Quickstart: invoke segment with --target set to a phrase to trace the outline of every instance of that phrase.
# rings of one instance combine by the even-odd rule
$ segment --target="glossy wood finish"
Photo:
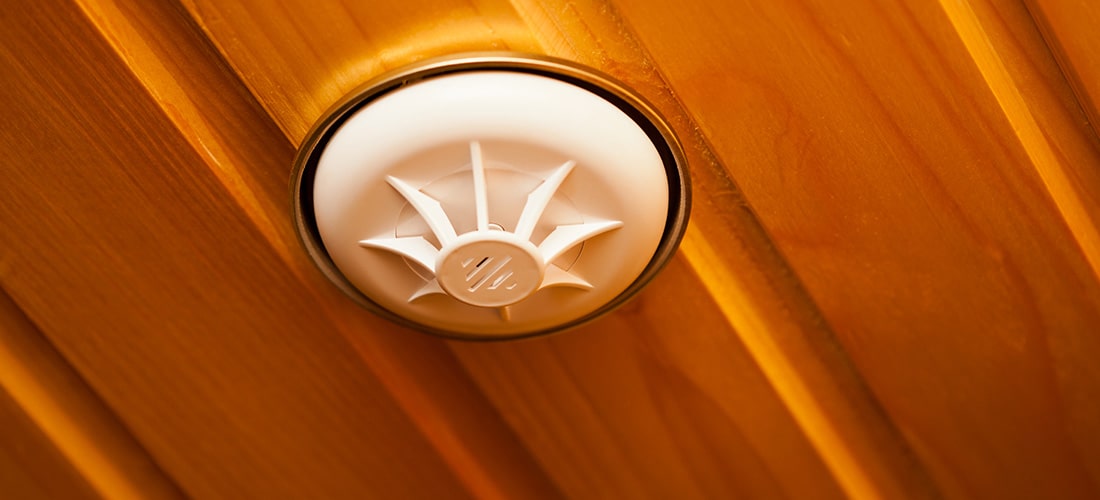
[[[96,395],[41,334],[4,292],[0,289],[0,444],[0,483],[6,497],[11,498],[182,498],[178,489]]]
[[[0,18],[1,102],[11,113],[2,126],[7,182],[0,187],[0,281],[11,296],[15,338],[36,338],[61,354],[46,365],[72,367],[101,405],[69,406],[64,415],[92,414],[126,446],[108,447],[104,464],[153,463],[137,476],[106,477],[64,450],[74,441],[49,431],[23,398],[4,399],[1,418],[29,431],[19,441],[42,447],[27,471],[53,470],[72,480],[53,491],[118,496],[129,487],[151,496],[238,497],[725,498],[1089,497],[1100,493],[1100,372],[1100,292],[1097,227],[1100,154],[1073,93],[1023,5],[1009,1],[848,2],[843,10],[826,1],[664,3],[591,0],[472,0],[373,2],[53,0],[21,3]],[[516,50],[564,57],[602,69],[635,88],[667,116],[685,143],[695,183],[695,211],[680,254],[639,298],[603,320],[561,335],[507,343],[447,342],[395,327],[360,310],[323,279],[296,243],[290,222],[287,179],[295,147],[324,109],[356,85],[390,67],[463,50]],[[29,495],[55,495],[22,481]]]
[[[1100,4],[1085,0],[1026,0],[1025,2],[1039,27],[1043,32],[1052,51],[1065,73],[1069,82],[1074,88],[1081,104],[1089,118],[1092,128],[1096,131],[1100,118],[1100,37],[1096,37],[1096,27],[1100,25]]]
[[[775,379],[795,388],[777,395],[788,400],[808,379],[813,388],[831,390],[825,404],[846,412],[851,404],[861,405],[864,411],[839,424],[825,423],[832,415],[803,415],[805,411],[816,412],[817,401],[803,401],[794,417],[818,426],[810,437],[812,446],[823,446],[819,441],[833,439],[826,447],[828,459],[847,454],[848,439],[837,439],[834,424],[845,428],[840,434],[865,449],[860,464],[844,463],[844,474],[855,482],[868,481],[862,468],[880,469],[875,479],[896,491],[904,489],[899,483],[921,481],[909,478],[907,459],[894,441],[884,445],[875,434],[890,434],[889,425],[877,420],[872,403],[850,378],[835,382],[830,371],[842,373],[844,360],[825,362],[818,357],[829,348],[820,330],[807,324],[779,326],[770,318],[751,325],[748,318],[736,318],[742,325],[732,324],[719,305],[698,301],[683,301],[683,291],[656,294],[669,299],[651,307],[657,317],[615,325],[606,322],[584,329],[587,342],[571,343],[562,360],[546,359],[543,349],[559,349],[560,339],[539,339],[531,342],[546,344],[533,351],[507,345],[497,347],[452,343],[452,348],[474,378],[491,369],[496,377],[515,382],[516,375],[499,372],[499,366],[514,358],[521,360],[516,369],[539,366],[545,374],[500,394],[497,383],[486,386],[487,396],[506,411],[532,405],[525,420],[510,420],[521,436],[550,434],[554,441],[526,443],[558,482],[574,488],[565,492],[574,495],[611,494],[629,484],[638,485],[635,494],[693,491],[693,483],[698,481],[664,440],[673,429],[640,421],[636,415],[653,413],[646,385],[638,383],[632,392],[613,385],[587,396],[577,382],[604,376],[602,368],[582,378],[568,362],[572,358],[626,357],[622,370],[646,361],[635,358],[619,343],[619,349],[604,350],[593,336],[621,335],[616,330],[635,332],[648,329],[673,346],[682,336],[673,328],[652,328],[652,323],[673,324],[659,318],[687,305],[698,318],[709,316],[726,320],[714,322],[725,327],[711,335],[735,335],[730,326],[756,330],[747,348],[777,351],[772,358],[794,357],[794,361],[774,359],[774,363],[796,364],[803,373],[783,373]],[[372,73],[370,64],[355,67],[364,73],[343,83],[331,80],[309,84],[320,104],[285,109],[272,104],[292,99],[283,94],[297,95],[299,75],[263,70],[280,64],[281,54],[304,52],[311,42],[307,34],[298,33],[298,26],[329,26],[332,31],[355,36],[322,57],[338,65],[321,75],[341,74],[335,70],[367,56],[361,52],[378,43],[372,37],[391,29],[389,18],[369,15],[369,11],[334,12],[316,9],[308,2],[288,5],[286,17],[268,19],[265,29],[241,28],[243,19],[260,4],[231,9],[218,2],[198,2],[188,8],[241,75],[264,75],[246,82],[292,140],[298,142],[305,131],[295,123],[310,123],[319,117],[313,110],[323,109]],[[513,16],[499,16],[459,31],[459,36],[480,36],[492,42],[472,49],[552,47],[557,40],[570,39],[588,49],[584,51],[565,47],[551,48],[549,54],[572,57],[605,69],[635,85],[651,89],[650,99],[665,99],[665,113],[677,112],[654,73],[643,69],[650,65],[636,42],[621,35],[605,39],[619,21],[601,4],[572,3],[555,8],[551,5],[516,5]],[[548,402],[596,400],[616,401],[616,406],[604,406],[599,413],[608,421],[634,424],[621,430],[620,443],[608,440],[608,430],[598,426],[580,426],[576,415],[564,419],[574,425],[563,429],[555,423],[564,417],[547,410],[543,401],[516,401],[515,394],[534,390],[544,394],[549,388],[563,393]],[[732,206],[711,207],[713,237],[730,230],[726,240],[751,247],[735,258],[747,263],[770,258],[779,265],[754,221],[731,210]],[[800,453],[765,451],[773,471],[787,487],[810,487],[815,491],[827,491],[828,481],[810,480],[821,471],[792,457]],[[746,282],[738,292],[772,308],[804,308],[789,303],[801,300],[798,290],[788,290],[780,297],[764,276]],[[715,193],[729,182],[723,172],[700,170],[699,175],[708,175],[718,183],[700,182],[703,193]],[[446,46],[431,39],[453,39],[449,24],[420,35],[420,44]],[[721,402],[725,398],[720,379],[697,379],[704,393]],[[745,356],[736,344],[713,353],[715,364]],[[763,346],[765,335],[794,330],[787,344]],[[576,449],[608,449],[606,453],[587,456],[563,455],[562,442]],[[425,49],[391,64],[403,64],[437,53]],[[522,20],[539,27],[530,34],[510,28]],[[478,7],[491,12],[507,12],[504,5]],[[706,283],[696,280],[685,287],[706,290]],[[702,164],[706,151],[692,151],[698,164]],[[677,363],[686,366],[705,360],[685,358]],[[696,207],[696,221],[701,218],[706,208]],[[498,32],[511,35],[503,40],[492,38]],[[729,473],[715,468],[716,479]],[[764,271],[774,277],[779,274],[774,268]],[[611,59],[623,67],[606,66]],[[606,24],[589,27],[600,18]],[[546,12],[568,12],[551,17]],[[591,477],[591,470],[601,471],[597,477]],[[787,432],[799,432],[788,425]]]
[[[1087,496],[1100,476],[1094,443],[1100,443],[1100,378],[1096,368],[1100,299],[1096,270],[1097,165],[1100,157],[1065,84],[1021,5],[972,1],[932,4],[848,2],[843,10],[828,2],[725,2],[721,7],[622,9],[626,18],[648,44],[655,60],[707,136],[876,395],[946,493],[962,497],[999,496],[998,491],[1026,496]],[[693,25],[676,37],[662,36],[670,25]]]
[[[7,173],[2,208],[5,287],[27,315],[54,344],[190,497],[344,496],[363,490],[382,496],[461,496],[464,488],[348,342],[326,333],[336,329],[324,306],[286,265],[216,173],[218,157],[184,138],[159,104],[174,105],[177,101],[158,101],[78,7],[67,2],[26,2],[2,17],[4,81],[5,149],[25,152]],[[250,142],[255,162],[293,152],[284,142]],[[247,94],[206,79],[211,98],[247,104]],[[234,129],[264,141],[263,122],[240,126]],[[167,39],[177,46],[201,39],[183,32]],[[229,105],[216,108],[224,120],[244,119]],[[161,27],[187,29],[185,19],[173,12],[176,22]],[[273,170],[271,186],[283,181],[284,173]]]

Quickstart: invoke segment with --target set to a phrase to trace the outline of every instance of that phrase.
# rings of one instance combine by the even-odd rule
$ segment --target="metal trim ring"
[[[348,296],[365,308],[396,323],[435,335],[457,339],[495,341],[544,335],[576,327],[610,312],[625,303],[654,278],[673,256],[686,230],[691,204],[690,180],[684,153],[670,126],[654,107],[613,77],[570,61],[546,56],[511,52],[474,52],[428,59],[385,73],[359,86],[328,109],[308,133],[294,160],[291,181],[293,215],[299,241],[325,276]],[[647,265],[635,280],[615,298],[589,314],[553,328],[491,337],[477,336],[430,327],[399,315],[377,304],[354,287],[336,267],[326,251],[314,218],[313,207],[313,183],[318,161],[330,138],[353,113],[383,95],[410,84],[440,76],[480,70],[512,71],[540,75],[570,83],[598,95],[624,112],[647,134],[661,156],[669,184],[668,214],[661,241]]]

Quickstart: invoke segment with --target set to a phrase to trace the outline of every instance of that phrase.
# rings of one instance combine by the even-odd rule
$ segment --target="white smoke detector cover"
[[[668,128],[648,106],[608,78],[559,60],[495,54],[434,60],[386,76],[353,93],[325,116],[304,144],[296,162],[295,209],[302,241],[329,278],[362,304],[397,321],[434,333],[465,338],[508,338],[551,332],[589,320],[622,303],[653,276],[672,254],[684,230],[688,209],[688,185],[680,151]]]

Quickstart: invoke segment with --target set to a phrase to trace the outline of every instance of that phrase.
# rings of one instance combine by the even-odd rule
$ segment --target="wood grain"
[[[174,123],[180,136],[209,156],[207,164],[261,232],[274,219],[282,222],[265,232],[272,247],[280,252],[291,272],[304,281],[296,286],[317,294],[334,331],[338,331],[377,376],[464,485],[479,496],[551,495],[555,490],[472,384],[441,341],[416,334],[391,335],[392,325],[371,316],[344,300],[317,272],[299,248],[291,232],[286,195],[286,170],[291,150],[278,133],[261,134],[257,131],[273,130],[269,119],[247,105],[252,99],[209,92],[210,81],[225,81],[228,74],[220,64],[210,64],[210,55],[177,42],[196,33],[184,30],[166,44],[162,31],[167,27],[188,27],[178,15],[137,2],[100,2],[84,6],[114,45]],[[147,47],[149,53],[135,52],[126,47]],[[235,90],[235,82],[222,84]],[[293,288],[285,292],[298,294]]]
[[[3,16],[4,105],[14,110],[4,122],[4,148],[20,152],[18,164],[7,163],[0,218],[4,227],[2,277],[13,298],[191,497],[327,496],[462,497],[470,494],[348,342],[331,332],[337,329],[316,296],[311,295],[215,173],[216,159],[183,138],[179,130],[156,101],[83,14],[69,3],[27,3]],[[281,154],[279,166],[293,153],[277,135],[263,135],[264,121],[241,124],[240,108],[229,105],[210,110],[225,114],[220,131],[239,125],[261,141],[241,146],[274,152],[250,157],[253,162]],[[240,95],[240,88],[203,81],[220,96]],[[173,43],[186,45],[186,33],[178,34]]]
[[[41,499],[58,498],[91,499],[101,498],[87,481],[57,449],[53,440],[42,433],[40,428],[23,412],[18,404],[5,393],[0,395],[0,440],[3,444],[0,448],[0,487],[7,497],[25,499]]]
[[[44,414],[1,375],[0,420],[22,430],[0,456],[0,478],[30,495],[247,497],[520,498],[760,498],[1091,497],[1100,492],[1100,338],[1100,232],[1100,154],[1080,104],[1022,4],[1005,0],[910,2],[741,1],[695,0],[681,4],[603,0],[466,0],[391,2],[51,0],[19,3],[0,17],[0,104],[10,111],[0,126],[6,181],[0,187],[0,282],[12,295],[0,317],[54,358],[42,365],[76,369],[45,394],[87,397],[50,415],[81,430],[110,429],[95,440],[103,460],[76,453],[82,438],[50,432]],[[696,186],[693,218],[681,252],[639,298],[599,322],[551,337],[487,344],[440,340],[394,326],[356,307],[323,279],[295,241],[286,197],[291,156],[313,122],[341,95],[381,71],[435,55],[494,48],[545,53],[595,66],[626,82],[655,104],[684,140]],[[1035,0],[1050,38],[1079,35],[1046,0]],[[1054,51],[1081,81],[1087,50],[1066,42]],[[46,470],[65,479],[44,485]]]
[[[316,296],[334,330],[350,343],[411,419],[466,487],[479,496],[513,496],[555,491],[493,409],[478,392],[442,341],[416,334],[390,335],[391,325],[369,315],[347,301],[323,279],[301,251],[292,232],[286,200],[287,163],[293,151],[252,99],[178,10],[162,5],[137,2],[100,1],[84,3],[82,7],[176,127],[171,133],[179,135],[207,158],[206,165],[285,262],[279,264],[303,281],[296,285]],[[215,81],[225,92],[209,91]],[[176,29],[170,38],[163,34],[168,28]]]
[[[1096,37],[1096,27],[1100,25],[1100,6],[1096,2],[1065,0],[1025,0],[1024,2],[1035,19],[1054,55],[1064,71],[1089,119],[1094,133],[1100,123],[1100,37]]]
[[[700,279],[694,287],[705,289],[730,328],[743,344],[848,497],[933,497],[936,488],[929,482],[920,465],[912,461],[907,446],[863,386],[813,304],[774,247],[742,195],[715,157],[694,121],[686,113],[629,26],[610,3],[599,1],[535,2],[514,1],[517,11],[555,54],[602,68],[628,83],[658,105],[688,143],[687,153],[693,170],[696,205],[681,251]],[[695,362],[688,357],[678,361],[687,370]],[[668,325],[669,331],[680,332],[679,327]]]
[[[0,489],[7,498],[75,498],[164,499],[183,498],[178,489],[114,415],[53,348],[4,291],[0,288]]]
[[[506,3],[492,0],[450,1],[415,0],[402,2],[330,2],[304,8],[296,1],[276,6],[266,2],[240,2],[214,3],[197,0],[181,0],[222,53],[237,55],[226,58],[286,134],[297,144],[328,105],[368,78],[390,68],[432,55],[473,50],[534,50],[524,28]],[[273,52],[255,52],[258,47],[269,47]]]
[[[1065,86],[1021,6],[1007,2],[945,2],[941,5],[850,1],[843,10],[824,2],[695,2],[677,9],[623,2],[617,4],[691,114],[802,281],[872,390],[949,497],[1048,496],[1079,498],[1095,495],[1100,416],[1094,395],[1100,393],[1095,359],[1100,312],[1094,249],[1098,157]]]
[[[580,401],[596,397],[578,393],[576,368],[568,366],[570,359],[599,353],[596,341],[571,343],[562,360],[544,357],[542,350],[557,349],[555,339],[531,340],[538,348],[503,346],[490,348],[459,343],[451,344],[456,354],[536,458],[567,494],[578,495],[611,494],[629,484],[636,485],[638,494],[644,491],[667,494],[677,491],[697,491],[692,475],[677,462],[677,454],[668,449],[665,435],[678,436],[681,430],[660,427],[655,424],[634,426],[628,438],[609,442],[605,429],[579,414],[557,418],[538,402],[518,399],[514,395],[525,391],[548,394],[547,385],[554,388],[556,396],[548,401]],[[285,74],[278,68],[280,53],[300,53],[311,49],[300,45],[313,43],[307,37],[274,35],[278,33],[293,33],[301,18],[311,18],[301,25],[332,25],[334,32],[353,34],[353,38],[325,53],[324,58],[331,74],[338,68],[375,68],[387,66],[374,62],[380,55],[364,52],[363,47],[383,43],[387,32],[400,32],[405,18],[389,19],[367,16],[347,18],[303,4],[283,6],[285,13],[267,18],[267,32],[257,33],[255,27],[238,23],[235,16],[261,8],[259,4],[228,7],[221,3],[188,2],[188,10],[220,49],[244,81],[293,141],[299,141],[306,127],[291,124],[309,123],[317,118],[315,113],[373,73],[364,70],[359,79],[339,83],[338,92],[329,91],[327,85],[314,85],[311,90],[293,82],[303,76]],[[592,59],[600,59],[611,71],[618,62],[618,74],[627,75],[646,64],[630,49],[605,50],[607,46],[622,45],[621,34],[601,40],[591,40],[602,36],[597,29],[585,32],[565,30],[600,20],[584,16],[576,5],[563,5],[559,8],[546,4],[537,8],[569,15],[546,16],[544,11],[531,10],[531,6],[516,5],[511,17],[493,15],[490,25],[515,27],[521,20],[529,26],[547,20],[535,33],[534,39],[515,28],[486,29],[472,21],[463,36],[477,37],[480,29],[482,45],[463,48],[478,48],[556,46],[557,40],[568,39]],[[768,452],[769,466],[785,479],[781,483],[827,491],[833,487],[816,460],[793,460],[797,454],[817,454],[804,448],[800,453],[793,448],[782,453]],[[579,337],[616,335],[621,341],[631,339],[615,331],[647,329],[664,310],[689,308],[697,314],[724,319],[721,309],[712,303],[706,304],[675,298],[680,292],[663,292],[672,302],[662,302],[645,321],[636,320],[615,325],[605,322],[572,334]],[[650,408],[646,402],[646,385],[638,383],[632,391],[607,386],[597,396],[621,403],[604,409],[610,419],[621,414],[623,422],[638,419],[639,408]],[[856,430],[862,424],[876,421],[873,406],[855,383],[840,392],[836,405],[842,406],[863,396],[864,420],[853,419],[844,424],[851,433],[869,435],[878,431]],[[769,268],[754,285],[760,289],[761,302],[771,301],[772,308],[792,307],[788,298],[766,279],[780,274]],[[891,450],[875,454],[874,463],[893,464],[881,466],[888,471],[897,472],[906,459],[885,457],[904,455],[893,438],[884,437],[878,445]],[[497,366],[513,366],[515,358],[521,360],[514,371],[540,365],[543,376],[533,379],[499,375]],[[749,245],[754,249],[744,253],[741,259],[759,261],[768,248],[757,228]],[[455,50],[454,46],[422,41],[436,50],[408,54],[408,60],[391,62],[397,64]],[[560,446],[571,446],[575,449],[607,449],[605,453],[591,455],[583,460],[562,450]],[[311,97],[321,104],[290,108],[273,104]],[[750,230],[738,225],[751,222],[751,217],[720,222],[736,229],[743,239]],[[482,2],[477,4],[478,9],[498,13],[507,13],[512,7]],[[746,356],[739,345],[733,343],[728,349],[715,354],[725,358]],[[423,40],[452,37],[449,30],[441,29],[420,33]],[[706,394],[720,402],[725,400],[724,387],[709,385]],[[742,216],[719,206],[715,221]],[[511,381],[525,380],[529,386],[501,386],[498,377]],[[774,319],[790,326],[789,315],[776,311]],[[589,6],[597,16],[603,16],[610,26],[616,21],[593,6]],[[808,317],[801,327],[792,324],[794,330],[816,328]],[[726,321],[723,332],[715,335],[736,335]],[[870,429],[888,429],[889,425],[880,420]],[[538,435],[553,435],[553,441],[531,439]],[[655,335],[674,335],[674,331],[657,329]],[[563,419],[572,425],[564,428],[553,421]],[[787,432],[805,432],[797,426],[790,426]],[[637,443],[621,451],[623,441]],[[723,475],[722,468],[712,469],[710,473]],[[500,33],[510,34],[502,41],[496,37]],[[730,449],[725,452],[736,457],[737,449]],[[307,90],[312,92],[311,96],[298,95]],[[771,410],[783,413],[782,405]],[[408,17],[415,19],[414,11],[409,10]],[[655,454],[665,456],[663,460],[654,459]],[[658,89],[651,80],[647,86]],[[668,450],[661,455],[654,451]],[[600,471],[594,477],[590,471]]]

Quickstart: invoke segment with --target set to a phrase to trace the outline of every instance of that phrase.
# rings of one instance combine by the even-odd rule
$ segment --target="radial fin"
[[[603,221],[559,226],[545,238],[538,248],[547,264],[552,262],[568,250],[586,240],[599,234],[621,227],[623,223],[619,221]]]
[[[594,286],[582,278],[568,271],[562,269],[555,265],[547,266],[545,275],[542,283],[539,289],[553,287],[569,287],[587,290],[592,289]]]
[[[408,302],[412,302],[424,296],[436,294],[442,294],[446,295],[446,293],[441,287],[437,279],[432,279],[422,287],[416,291],[413,295],[409,297]]]
[[[515,234],[522,239],[529,240],[534,232],[538,222],[552,198],[565,179],[572,171],[576,164],[576,161],[569,160],[559,167],[534,190],[529,194],[526,202],[516,227]]]
[[[477,231],[488,231],[488,200],[486,176],[481,147],[479,141],[471,141],[470,145],[474,191]]]
[[[442,246],[446,245],[458,237],[449,218],[439,202],[400,179],[393,176],[387,176],[387,182],[399,192],[417,211],[430,227]]]
[[[421,236],[413,237],[389,238],[381,238],[362,240],[357,243],[361,246],[367,248],[374,248],[386,250],[397,254],[412,260],[434,273],[439,252],[434,246]]]

